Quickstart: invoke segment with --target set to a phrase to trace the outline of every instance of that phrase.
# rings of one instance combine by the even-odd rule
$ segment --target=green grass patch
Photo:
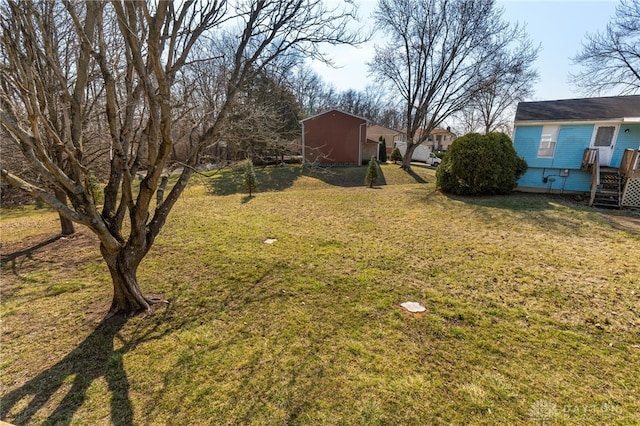
[[[71,280],[73,281],[68,281],[56,283],[48,286],[46,290],[47,296],[56,296],[68,292],[73,292],[78,291],[86,287],[82,282],[75,281]]]
[[[289,165],[281,167],[254,167],[258,183],[257,192],[281,191],[295,186],[301,189],[308,189],[325,187],[326,185],[344,187],[362,187],[365,183],[366,167],[304,167],[297,165]],[[211,194],[220,195],[241,194],[245,193],[242,176],[244,172],[242,165],[238,164],[230,167],[205,173],[205,177],[199,177]],[[407,173],[394,164],[380,164],[379,169],[379,177],[375,186],[407,184],[434,180],[433,172],[425,167],[417,165],[411,173]]]
[[[640,376],[640,235],[612,228],[600,215],[556,197],[523,194],[476,198],[449,197],[434,191],[434,170],[417,166],[411,175],[390,164],[380,166],[385,181],[372,190],[364,185],[365,168],[304,169],[298,166],[255,169],[264,186],[250,200],[234,182],[233,169],[193,180],[137,274],[145,291],[167,297],[172,303],[151,316],[97,326],[109,307],[111,291],[107,268],[100,259],[96,240],[66,239],[3,270],[1,319],[3,323],[0,371],[0,415],[15,424],[381,424],[638,424],[640,400],[635,378]],[[20,218],[1,218],[0,230],[15,242],[35,228],[50,233],[57,225],[54,217],[35,212]],[[427,308],[423,314],[409,314],[398,305],[406,301],[418,301]],[[211,193],[212,180],[220,189]]]

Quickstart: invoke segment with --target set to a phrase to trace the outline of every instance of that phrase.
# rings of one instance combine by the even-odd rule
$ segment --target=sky
[[[607,24],[614,15],[617,1],[576,0],[572,1],[542,0],[529,1],[525,0],[499,0],[496,5],[504,9],[503,19],[526,25],[526,30],[535,45],[541,44],[541,49],[534,65],[540,76],[540,80],[534,87],[534,93],[530,100],[551,100],[587,97],[568,82],[569,72],[577,73],[580,68],[572,63],[571,58],[579,52],[586,34],[605,30]],[[384,39],[382,34],[375,34],[373,40],[358,48],[349,46],[336,47],[328,51],[338,68],[333,69],[320,64],[312,64],[313,68],[325,81],[341,91],[352,89],[362,91],[369,84],[373,84],[373,80],[368,74],[367,62],[373,58],[374,44],[382,45]],[[361,23],[368,28],[374,27],[370,16],[377,2],[373,0],[360,0],[359,14]]]

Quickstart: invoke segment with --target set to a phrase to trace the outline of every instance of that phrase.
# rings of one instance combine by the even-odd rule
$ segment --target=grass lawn
[[[256,169],[261,186],[253,198],[240,191],[238,175],[227,170],[213,178],[195,177],[138,272],[144,291],[171,300],[151,316],[101,323],[110,303],[111,283],[94,238],[85,230],[2,265],[1,297],[0,419],[17,424],[140,425],[277,424],[310,425],[565,424],[640,424],[640,234],[614,227],[598,212],[552,196],[515,194],[510,196],[473,198],[448,197],[435,191],[435,171],[417,166],[411,176],[392,164],[382,166],[382,184],[371,190],[363,184],[366,167],[304,171],[299,167]],[[30,209],[2,212],[0,227],[3,256],[53,237],[59,229],[55,213]],[[411,315],[398,306],[407,300],[424,304],[426,312]]]

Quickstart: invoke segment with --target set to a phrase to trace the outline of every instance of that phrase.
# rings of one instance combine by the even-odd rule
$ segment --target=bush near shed
[[[461,195],[482,195],[505,194],[510,192],[517,186],[517,179],[527,170],[527,162],[516,154],[509,136],[503,133],[490,133],[483,135],[476,133],[472,133],[459,138],[452,144],[437,171],[437,187],[443,192]]]

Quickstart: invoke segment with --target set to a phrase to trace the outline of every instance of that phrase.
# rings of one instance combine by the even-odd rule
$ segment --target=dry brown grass
[[[451,198],[435,192],[433,170],[416,168],[417,176],[409,176],[390,165],[382,168],[386,183],[370,190],[364,186],[364,168],[307,172],[288,170],[283,188],[268,187],[251,198],[228,189],[229,195],[212,197],[197,180],[180,203],[138,274],[146,290],[169,297],[171,305],[148,318],[136,317],[124,323],[99,324],[110,303],[110,280],[91,236],[84,233],[2,267],[2,346],[0,412],[5,420],[21,424],[529,424],[547,421],[556,424],[638,424],[640,396],[635,377],[640,376],[640,235],[615,228],[597,212],[551,197],[526,195],[480,198]],[[3,253],[38,240],[53,233],[57,224],[49,213],[34,212],[25,219],[1,218]],[[421,315],[406,314],[398,305],[407,300],[419,301],[428,309]],[[267,238],[278,239],[272,246],[262,243]]]

